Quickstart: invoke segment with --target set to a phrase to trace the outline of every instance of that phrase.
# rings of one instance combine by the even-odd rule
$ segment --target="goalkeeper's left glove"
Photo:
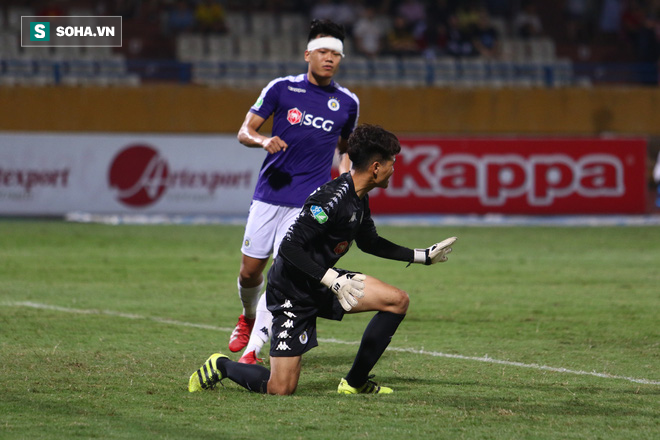
[[[444,262],[448,259],[447,255],[452,251],[451,245],[457,240],[457,237],[450,237],[425,249],[414,249],[414,258],[412,262],[415,263],[429,265],[440,262]]]

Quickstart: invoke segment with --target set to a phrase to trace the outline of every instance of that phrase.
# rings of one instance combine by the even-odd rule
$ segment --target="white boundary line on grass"
[[[609,379],[625,380],[630,382],[648,385],[660,385],[660,381],[622,376],[563,368],[494,359],[487,356],[481,357],[475,357],[409,348],[388,347],[388,351],[423,355],[496,364],[561,373],[590,376]],[[210,325],[190,323],[176,320],[125,313],[108,310],[78,309],[50,305],[26,301],[20,302],[3,302],[1,306],[10,307],[24,307],[36,309],[57,311],[67,313],[91,315],[102,315],[137,320],[147,320],[165,324],[209,330],[227,332],[231,332],[234,328],[220,327]],[[320,342],[348,345],[358,345],[359,342],[344,341],[340,340],[319,338]]]

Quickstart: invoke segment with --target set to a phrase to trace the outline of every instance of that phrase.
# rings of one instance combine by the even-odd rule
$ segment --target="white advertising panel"
[[[233,135],[189,135],[121,134],[0,133],[0,215],[61,215],[76,211],[99,213],[110,213],[247,215],[260,167],[266,153],[260,149],[247,148],[240,144]]]

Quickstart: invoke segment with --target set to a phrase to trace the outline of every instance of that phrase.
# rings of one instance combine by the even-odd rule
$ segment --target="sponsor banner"
[[[37,47],[41,46],[54,47],[76,46],[81,47],[122,47],[122,16],[21,16],[21,47]]]
[[[99,213],[125,213],[247,215],[259,169],[265,155],[263,150],[246,148],[238,143],[235,136],[127,135],[30,134],[29,133],[0,134],[0,214],[26,215],[60,215],[75,211]]]
[[[401,154],[397,158],[394,174],[387,189],[374,191],[370,196],[372,211],[379,214],[410,213],[489,213],[522,214],[641,213],[646,210],[646,141],[641,139],[445,139],[431,138],[403,138]]]

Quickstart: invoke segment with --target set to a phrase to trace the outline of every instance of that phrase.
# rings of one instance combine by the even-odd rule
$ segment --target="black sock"
[[[365,330],[360,346],[353,365],[346,378],[349,385],[356,388],[360,387],[366,383],[370,372],[380,358],[390,342],[399,325],[406,315],[387,312],[378,312],[372,319]]]
[[[239,385],[250,391],[261,393],[267,393],[267,385],[270,375],[270,371],[266,368],[260,365],[244,364],[232,361],[226,358],[218,358],[216,365],[221,372],[223,377],[227,377]]]

